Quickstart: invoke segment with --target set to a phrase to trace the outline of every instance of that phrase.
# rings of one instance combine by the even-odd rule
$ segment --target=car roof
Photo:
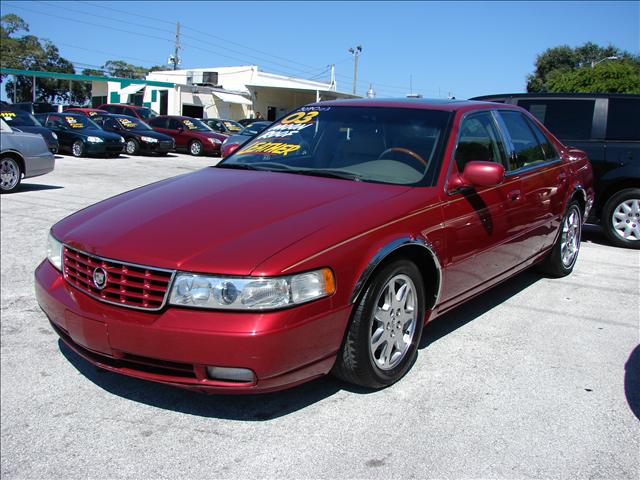
[[[75,112],[100,112],[109,113],[104,110],[96,108],[73,107],[63,111],[62,113],[69,111],[72,113]],[[58,112],[49,112],[52,113],[60,113]]]
[[[120,118],[118,117],[125,118],[129,118],[134,119],[139,121],[140,120],[139,118],[128,115],[120,114],[115,114],[106,112],[98,115],[97,116],[103,117],[116,118]]]
[[[320,107],[325,106],[370,107],[402,108],[413,109],[422,109],[439,110],[453,112],[461,110],[469,110],[484,107],[496,108],[496,104],[489,102],[481,102],[468,100],[448,99],[405,98],[398,98],[376,99],[367,98],[367,99],[335,100],[309,104],[312,106],[316,106]]]

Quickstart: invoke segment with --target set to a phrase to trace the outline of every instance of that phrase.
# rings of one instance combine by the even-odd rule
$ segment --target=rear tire
[[[332,372],[336,376],[345,381],[369,388],[383,388],[400,380],[407,372],[415,360],[424,322],[425,304],[424,288],[421,274],[415,264],[407,260],[400,259],[392,262],[380,269],[369,283],[364,293],[357,303]]]
[[[539,270],[550,276],[558,278],[569,275],[572,271],[577,260],[580,247],[582,224],[582,212],[580,206],[577,201],[572,200],[568,205],[562,221],[559,234],[555,244],[545,259],[539,266]]]
[[[13,157],[3,157],[0,161],[0,192],[5,193],[15,192],[21,183],[22,173],[19,163]]]
[[[622,190],[608,199],[603,209],[602,220],[601,222],[606,236],[614,245],[626,248],[640,249],[640,188],[631,188]]]

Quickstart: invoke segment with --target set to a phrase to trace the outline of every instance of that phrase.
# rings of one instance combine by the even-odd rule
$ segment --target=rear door
[[[519,222],[520,230],[517,235],[517,241],[521,246],[521,256],[526,260],[553,244],[564,212],[564,202],[566,198],[569,181],[568,174],[559,154],[540,129],[525,113],[512,110],[500,110],[499,115],[503,129],[507,132],[510,152],[508,172],[506,176],[508,181],[517,180],[520,186],[522,206],[519,213],[524,218]]]

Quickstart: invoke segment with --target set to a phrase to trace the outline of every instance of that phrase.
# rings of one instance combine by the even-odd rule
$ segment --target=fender
[[[432,308],[437,305],[440,295],[442,284],[442,271],[441,264],[431,244],[427,241],[420,238],[403,237],[390,242],[377,251],[375,255],[371,258],[356,283],[350,299],[350,304],[354,303],[360,295],[372,274],[379,264],[390,255],[401,248],[409,246],[417,246],[423,248],[430,256],[436,266],[437,274],[437,287]]]

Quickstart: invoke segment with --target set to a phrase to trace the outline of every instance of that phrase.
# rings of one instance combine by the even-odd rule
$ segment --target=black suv
[[[619,246],[640,249],[640,95],[610,94],[537,93],[533,94],[507,94],[476,97],[470,100],[479,100],[515,104],[526,109],[542,122],[564,144],[574,146],[586,152],[593,166],[596,198],[590,219],[593,223],[599,221],[611,242]]]

